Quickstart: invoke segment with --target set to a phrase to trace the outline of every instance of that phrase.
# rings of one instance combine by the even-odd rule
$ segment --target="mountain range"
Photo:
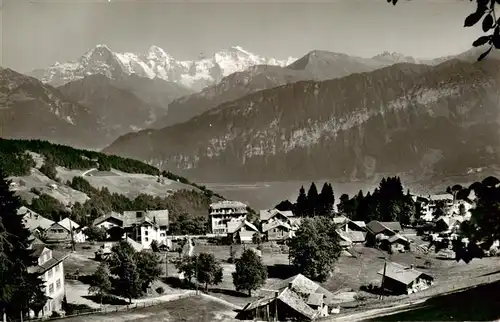
[[[54,87],[44,84],[38,80],[5,68],[0,68],[0,113],[1,131],[0,136],[4,138],[27,139],[41,139],[79,147],[98,147],[105,136],[105,126],[90,109],[70,100]]]
[[[175,100],[169,104],[168,114],[151,126],[157,129],[186,121],[223,103],[238,99],[254,92],[306,80],[315,80],[319,81],[343,77],[355,73],[370,71],[400,62],[407,62],[427,64],[435,64],[430,60],[421,60],[395,53],[385,52],[372,58],[366,58],[351,56],[344,54],[318,50],[314,50],[287,66],[256,65],[239,72],[236,72],[225,77],[219,82],[213,85],[206,87],[199,92]]]
[[[226,53],[225,65],[219,60],[217,70],[222,66],[238,66],[240,70],[225,76],[210,69],[208,86],[197,92],[177,79],[157,76],[165,74],[165,69],[155,69],[155,75],[146,73],[147,60],[124,63],[123,59],[134,55],[118,54],[101,45],[88,52],[76,63],[54,65],[43,71],[35,71],[41,81],[5,68],[0,70],[0,106],[1,136],[7,138],[36,138],[79,147],[99,149],[112,144],[103,151],[147,161],[164,169],[182,173],[199,181],[256,181],[322,178],[365,179],[384,173],[410,173],[433,176],[457,173],[498,161],[498,113],[497,92],[498,52],[493,52],[484,63],[473,63],[484,48],[477,48],[455,56],[421,60],[390,52],[367,58],[315,50],[289,64],[251,54],[238,47],[233,47],[234,55]],[[137,57],[170,56],[157,47],[151,47],[148,53]],[[191,66],[202,66],[203,58]]]
[[[144,53],[122,53],[114,52],[106,45],[101,44],[90,50],[78,59],[74,61],[63,63],[56,63],[45,69],[34,70],[30,75],[44,82],[54,86],[59,86],[69,82],[77,80],[91,74],[102,74],[112,79],[127,75],[135,74],[139,76],[152,79],[157,78],[182,85],[196,91],[220,81],[223,77],[255,65],[263,64],[285,66],[296,59],[290,57],[286,60],[279,60],[272,58],[268,58],[253,54],[238,46],[231,47],[216,53],[209,57],[200,57],[192,61],[177,60],[158,46],[152,46]]]
[[[435,66],[404,63],[326,81],[301,81],[253,93],[232,101],[224,103],[186,122],[157,130],[145,130],[124,135],[103,151],[143,160],[165,169],[174,170],[202,182],[262,181],[321,178],[366,179],[382,173],[405,173],[420,176],[440,176],[467,172],[468,168],[483,167],[499,162],[499,77],[500,65],[494,56],[484,62],[472,63],[468,61],[474,50]]]

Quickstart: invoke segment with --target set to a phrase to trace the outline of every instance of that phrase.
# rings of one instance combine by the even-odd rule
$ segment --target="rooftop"
[[[392,262],[387,262],[386,266],[385,275],[387,277],[397,281],[406,285],[408,285],[419,277],[423,275],[428,278],[433,279],[432,277],[411,267],[406,267],[400,264]],[[384,275],[384,270],[383,268],[377,273],[380,275]]]
[[[47,229],[55,223],[51,220],[46,218],[31,210],[26,207],[23,206],[18,209],[17,214],[21,216],[23,216],[23,221],[25,226],[28,230],[32,231],[38,228],[44,229],[45,230]]]
[[[224,200],[214,203],[210,204],[210,208],[215,209],[235,208],[247,208],[247,205],[239,201],[234,201]]]
[[[277,209],[270,209],[266,210],[260,210],[260,220],[263,221],[268,220],[277,215],[278,213],[287,218],[295,216],[294,215],[292,211],[281,211]]]

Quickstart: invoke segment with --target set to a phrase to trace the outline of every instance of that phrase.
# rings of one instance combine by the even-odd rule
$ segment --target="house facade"
[[[153,241],[157,242],[159,246],[164,245],[171,246],[171,242],[168,240],[167,235],[169,224],[169,210],[148,210],[124,211],[123,213],[111,212],[94,220],[93,226],[105,229],[108,233],[108,237],[119,239],[125,238],[139,244],[142,249],[149,249]]]
[[[151,248],[151,243],[155,240],[160,245],[167,245],[168,217],[168,210],[159,210],[155,211],[125,211],[123,214],[123,229],[127,237],[132,239],[147,249]]]
[[[333,294],[320,286],[315,282],[300,274],[285,280],[277,281],[263,287],[261,292],[264,296],[246,305],[239,313],[237,318],[247,320],[272,321],[313,321],[328,316],[332,306]]]
[[[285,222],[276,221],[266,224],[262,225],[262,231],[267,241],[283,241],[288,239],[292,237],[292,229],[291,225]]]
[[[271,241],[283,241],[290,238],[294,236],[295,231],[299,228],[300,222],[296,216],[290,211],[282,211],[275,209],[268,210],[260,210],[260,223],[262,232],[265,236],[266,240]]]
[[[67,256],[51,250],[44,245],[33,245],[34,254],[38,259],[37,266],[30,267],[29,270],[32,273],[37,273],[44,283],[45,294],[48,298],[47,302],[38,316],[50,316],[54,312],[63,312],[62,303],[65,293],[65,282],[63,261]],[[30,312],[30,315],[34,316],[34,312]]]
[[[50,226],[45,232],[45,237],[48,242],[71,242],[73,237],[73,241],[77,243],[81,243],[86,241],[86,237],[80,228],[80,225],[68,218],[66,218]]]
[[[228,235],[232,240],[233,242],[240,243],[252,243],[254,234],[259,234],[259,229],[251,223],[245,220],[238,222],[230,222],[228,229]]]
[[[248,214],[247,205],[241,202],[237,201],[230,201],[224,200],[216,203],[212,203],[209,208],[209,214],[211,225],[211,229],[213,234],[224,236],[228,235],[228,228],[236,222],[240,222],[246,219]]]

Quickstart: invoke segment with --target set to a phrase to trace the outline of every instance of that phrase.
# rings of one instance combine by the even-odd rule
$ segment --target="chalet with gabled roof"
[[[391,292],[395,294],[411,294],[428,288],[434,283],[434,278],[427,274],[414,269],[413,266],[407,267],[397,263],[391,262],[387,262],[384,267],[377,273],[382,276],[382,281],[381,285],[383,289]]]
[[[42,244],[38,244],[36,245],[32,245],[33,254],[37,259],[37,265],[28,268],[29,273],[36,273],[44,282],[45,294],[48,298],[47,302],[42,310],[41,315],[45,317],[50,315],[54,312],[63,312],[62,303],[65,293],[65,279],[63,262],[67,257],[67,255],[60,252],[54,251]],[[30,312],[30,316],[34,316],[34,312]]]

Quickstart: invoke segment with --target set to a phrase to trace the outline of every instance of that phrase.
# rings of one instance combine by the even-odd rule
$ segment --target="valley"
[[[98,0],[76,4],[5,0],[0,6],[4,51],[0,56],[0,314],[3,321],[207,321],[294,321],[491,320],[500,318],[496,297],[500,283],[500,24],[497,1],[382,1],[345,0],[312,2],[225,3]]]

